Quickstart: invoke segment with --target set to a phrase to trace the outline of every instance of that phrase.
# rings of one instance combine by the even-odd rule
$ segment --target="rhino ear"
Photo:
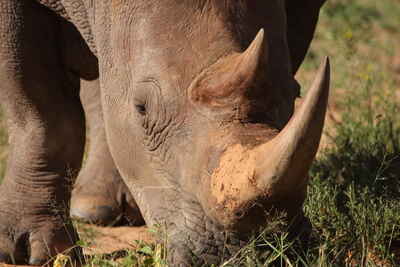
[[[264,30],[261,29],[248,48],[242,53],[236,53],[223,58],[209,68],[198,77],[193,84],[190,92],[192,100],[214,107],[224,107],[233,103],[240,99],[252,85],[256,76],[258,68],[263,57],[264,50]]]

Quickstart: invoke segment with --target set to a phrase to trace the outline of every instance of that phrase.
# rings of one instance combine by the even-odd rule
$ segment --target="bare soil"
[[[148,243],[154,242],[154,238],[150,232],[149,232],[147,227],[102,227],[91,225],[82,224],[77,227],[82,239],[88,246],[84,248],[84,255],[89,258],[98,255],[109,255],[115,252],[119,252],[127,250],[133,250],[137,248],[138,241],[142,241]],[[1,267],[16,267],[17,265],[0,264]],[[22,265],[18,265],[18,267],[25,267]]]

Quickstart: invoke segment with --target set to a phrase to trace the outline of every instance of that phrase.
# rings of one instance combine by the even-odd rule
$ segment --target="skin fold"
[[[307,167],[314,156],[323,122],[319,119],[318,127],[305,127],[304,133],[311,131],[312,142],[305,142],[305,149],[299,145],[307,164],[300,167],[283,157],[287,170],[268,162],[269,153],[292,153],[282,145],[280,132],[286,133],[287,139],[299,137],[285,128],[294,113],[294,104],[300,88],[294,77],[309,47],[323,1],[274,0],[270,1],[198,0],[189,1],[123,0],[100,1],[82,0],[1,0],[0,5],[0,58],[1,104],[6,113],[11,146],[5,178],[0,188],[0,262],[41,264],[57,253],[73,247],[71,253],[79,257],[80,249],[73,246],[78,238],[70,222],[69,211],[72,187],[81,167],[88,124],[90,142],[87,162],[78,179],[73,195],[71,212],[74,216],[105,223],[116,218],[126,210],[138,224],[163,225],[168,235],[169,260],[172,265],[185,266],[194,263],[218,263],[238,250],[253,233],[268,222],[267,209],[284,210],[294,222],[294,232],[299,233],[309,226],[301,211],[307,187]],[[329,80],[329,64],[325,63],[317,77],[312,96],[306,102],[311,106],[300,110],[310,122],[309,114],[323,114]],[[298,119],[288,124],[308,126]],[[232,163],[237,162],[241,169],[235,169]],[[292,158],[301,158],[297,152]],[[263,166],[261,171],[253,166]]]

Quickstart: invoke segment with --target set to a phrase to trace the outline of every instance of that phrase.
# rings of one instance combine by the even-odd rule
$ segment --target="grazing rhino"
[[[7,116],[11,148],[5,178],[0,189],[0,262],[26,262],[39,265],[55,254],[74,245],[78,238],[68,216],[71,188],[82,161],[85,139],[85,118],[79,94],[79,90],[96,90],[96,81],[100,84],[101,106],[108,146],[101,152],[112,155],[98,160],[99,172],[91,177],[102,174],[101,170],[112,169],[114,162],[148,225],[163,224],[168,234],[169,260],[174,265],[189,265],[194,254],[199,262],[217,263],[237,249],[256,230],[268,223],[270,209],[284,211],[293,222],[295,233],[308,224],[301,210],[306,194],[308,169],[317,150],[323,126],[329,88],[329,62],[325,60],[300,107],[294,113],[294,104],[299,95],[299,87],[294,78],[310,44],[323,0],[194,0],[190,1],[168,0],[118,0],[104,1],[82,0],[1,0],[0,5],[0,56],[1,102]]]

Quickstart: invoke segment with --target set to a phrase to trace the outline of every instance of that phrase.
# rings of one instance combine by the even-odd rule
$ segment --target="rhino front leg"
[[[0,262],[27,263],[37,265],[42,264],[57,253],[75,246],[78,236],[71,223],[68,213],[71,187],[75,176],[81,166],[85,137],[85,127],[83,111],[79,97],[79,78],[72,75],[67,75],[60,51],[63,44],[60,38],[60,21],[46,9],[31,1],[1,0],[0,5],[0,59],[1,103],[7,116],[11,150],[9,156],[6,176],[0,188]],[[79,249],[74,248],[71,253],[80,253]]]
[[[81,80],[81,99],[85,112],[86,120],[88,125],[89,141],[88,157],[77,179],[72,193],[71,206],[71,216],[90,223],[94,223],[102,225],[112,225],[121,221],[121,219],[128,219],[129,223],[135,225],[143,225],[144,221],[134,199],[120,176],[109,151],[106,138],[101,106],[99,80],[89,81]]]

